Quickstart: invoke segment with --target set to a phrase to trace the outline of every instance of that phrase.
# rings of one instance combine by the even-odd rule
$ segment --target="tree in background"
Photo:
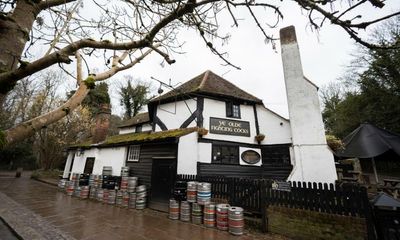
[[[350,91],[338,86],[339,84],[330,85],[323,91],[322,96],[323,102],[325,107],[323,111],[324,122],[329,133],[342,138],[348,134],[362,123],[367,122],[388,130],[400,133],[400,49],[396,48],[382,49],[373,49],[361,48],[356,58],[349,67],[350,74],[345,75],[342,84],[351,87]],[[381,25],[373,34],[372,38],[375,43],[384,47],[400,42],[400,17],[397,17]]]
[[[275,27],[283,17],[279,1],[265,0],[250,1],[246,0],[231,1],[227,0],[141,0],[111,1],[99,0],[93,1],[71,0],[9,0],[0,2],[0,109],[7,95],[20,80],[53,66],[62,68],[75,78],[78,87],[74,95],[58,107],[35,118],[21,122],[17,125],[0,132],[0,148],[23,140],[45,127],[60,120],[76,109],[97,81],[103,81],[122,71],[129,69],[138,63],[152,51],[158,53],[166,63],[172,64],[176,62],[169,56],[181,46],[177,34],[182,30],[193,29],[204,42],[206,48],[221,58],[223,62],[235,68],[240,68],[230,62],[226,53],[219,51],[216,42],[223,44],[229,39],[229,32],[222,32],[220,17],[227,16],[232,20],[227,24],[238,27],[242,14],[235,9],[244,9],[260,30],[261,37],[267,42],[274,42],[276,38],[267,29]],[[340,0],[293,0],[304,10],[310,22],[309,26],[317,30],[327,22],[339,26],[356,41],[368,47],[377,47],[358,35],[358,31],[363,30],[381,21],[400,14],[400,12],[385,13],[378,10],[385,5],[383,0],[349,0],[344,2]],[[92,72],[95,63],[88,61],[95,56],[104,56],[103,72]],[[373,19],[360,15],[360,11],[366,6],[373,6],[377,17]],[[48,51],[43,54],[38,54],[37,44],[49,45]],[[75,56],[76,72],[64,66],[72,63]],[[86,60],[87,68],[83,69],[82,59]],[[87,16],[88,11],[93,14]]]
[[[142,108],[147,105],[150,99],[149,95],[150,89],[150,84],[144,82],[139,80],[133,81],[132,76],[124,76],[128,83],[125,85],[121,84],[118,88],[119,88],[118,92],[120,97],[120,104],[124,109],[124,119],[129,119],[137,115]]]

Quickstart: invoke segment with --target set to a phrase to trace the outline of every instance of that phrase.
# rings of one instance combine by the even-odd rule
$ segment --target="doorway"
[[[91,157],[87,157],[89,158],[86,158],[86,161],[84,169],[84,173],[87,174],[92,174],[95,158]]]
[[[152,170],[151,199],[152,202],[167,203],[168,199],[172,197],[173,189],[174,184],[177,171],[177,162],[175,157],[171,158],[153,158]]]

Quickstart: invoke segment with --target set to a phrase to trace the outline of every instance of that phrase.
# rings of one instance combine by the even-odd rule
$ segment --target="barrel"
[[[89,199],[96,199],[97,197],[97,188],[93,186],[91,188],[90,186],[89,193]]]
[[[81,187],[80,194],[80,198],[83,199],[87,199],[89,195],[89,186],[81,186],[80,189]]]
[[[129,202],[130,196],[128,192],[127,191],[123,191],[122,200],[121,208],[122,207],[127,208],[129,206]]]
[[[102,186],[102,175],[94,175],[94,181],[93,186],[96,188],[101,188]]]
[[[220,230],[224,230],[224,231],[228,230],[228,212],[230,205],[228,204],[218,204],[216,207],[216,218],[217,228]]]
[[[129,175],[129,169],[131,169],[127,166],[123,167],[121,167],[121,175],[119,176],[124,177],[128,177]]]
[[[191,207],[189,202],[187,201],[182,201],[180,207],[180,220],[186,222],[190,221],[191,213]]]
[[[134,209],[136,208],[136,193],[134,192],[130,193],[129,194],[129,208]]]
[[[197,192],[197,182],[191,181],[189,182],[187,182],[187,201],[190,202],[196,202]]]
[[[136,209],[141,210],[145,208],[146,206],[146,198],[141,197],[137,197],[136,202]]]
[[[66,192],[68,196],[72,196],[74,192],[74,187],[75,189],[74,182],[72,181],[68,181],[67,183],[67,187]]]
[[[128,186],[128,177],[121,177],[120,190],[127,190]]]
[[[94,185],[95,174],[90,174],[89,177],[89,186],[93,187]]]
[[[116,190],[108,190],[108,204],[113,205],[116,203]]]
[[[214,203],[206,203],[208,204],[204,205],[204,219],[203,217],[204,225],[207,227],[211,227],[209,228],[215,227],[215,221],[216,223],[215,216],[215,209],[216,207]]]
[[[128,184],[127,191],[131,193],[136,191],[136,190],[138,179],[137,177],[128,177]]]
[[[97,190],[97,196],[96,200],[100,201],[101,203],[103,200],[104,190],[100,188],[100,189]]]
[[[73,196],[76,197],[80,197],[81,187],[78,186],[78,187],[75,186],[74,192]]]
[[[65,179],[60,179],[58,183],[58,187],[59,191],[65,191],[65,186],[67,182],[67,180]]]
[[[141,185],[137,187],[136,188],[137,198],[146,198],[147,196],[146,185]]]
[[[115,204],[118,206],[121,206],[122,205],[123,191],[124,190],[118,190],[116,194]]]
[[[170,199],[169,202],[169,218],[173,220],[178,220],[179,218],[179,202],[174,199]]]
[[[234,235],[243,235],[244,227],[244,221],[243,212],[243,208],[239,207],[230,207],[229,210],[228,218],[229,228],[229,232]]]
[[[108,202],[109,194],[109,190],[107,189],[103,189],[103,198],[102,202],[105,204],[109,203]]]
[[[202,224],[202,206],[200,204],[196,203],[192,203],[192,223],[197,224]]]
[[[201,182],[197,184],[197,203],[203,205],[209,203],[211,200],[211,183]]]
[[[71,177],[71,181],[78,182],[79,182],[79,180],[80,174],[78,173],[72,173]]]
[[[108,175],[108,176],[112,175],[112,166],[103,166],[102,176],[103,175]]]

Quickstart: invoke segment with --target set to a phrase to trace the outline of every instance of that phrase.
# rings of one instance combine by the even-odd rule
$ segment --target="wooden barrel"
[[[127,191],[131,193],[136,191],[137,184],[138,182],[138,178],[136,177],[128,177],[128,184]]]
[[[127,190],[128,186],[128,177],[121,177],[120,190]]]
[[[115,204],[118,206],[121,206],[122,204],[123,194],[123,190],[118,190],[116,194]]]
[[[103,177],[104,175],[111,176],[112,174],[112,166],[103,166],[103,170],[102,173]]]
[[[105,204],[107,204],[108,203],[109,191],[108,189],[103,189],[103,198],[102,202]]]
[[[121,177],[128,177],[129,175],[129,167],[127,166],[123,167],[121,167]]]
[[[234,235],[243,235],[244,227],[244,223],[243,208],[239,207],[230,207],[229,210],[228,218],[229,226],[229,232]]]
[[[135,192],[131,192],[130,194],[129,192],[129,208],[135,209],[136,207],[136,194]]]
[[[189,202],[187,201],[182,201],[180,205],[180,220],[185,222],[189,222],[191,217],[191,207]]]
[[[146,206],[146,198],[141,197],[137,197],[136,202],[136,209],[141,210],[145,208]]]
[[[147,194],[146,185],[141,185],[137,187],[136,188],[137,198],[146,198],[147,196]]]
[[[80,198],[83,199],[87,199],[89,195],[89,186],[82,186],[80,192]]]
[[[97,200],[101,202],[103,201],[103,198],[104,190],[100,188],[100,189],[97,190],[97,196],[96,200]]]
[[[130,196],[128,192],[127,191],[123,191],[122,202],[121,206],[125,208],[127,208],[129,206],[129,202]]]
[[[215,221],[216,223],[215,217],[215,213],[216,205],[213,203],[209,203],[205,205],[204,206],[204,219],[203,217],[204,225],[207,227],[215,227]]]
[[[211,183],[201,182],[197,184],[197,203],[203,205],[209,203],[211,200]]]
[[[189,181],[191,182],[187,182],[187,201],[190,202],[196,202],[197,194],[197,182],[193,181]]]
[[[192,203],[192,223],[197,224],[202,224],[202,206],[200,204],[196,203]]]
[[[218,204],[216,207],[216,218],[217,228],[220,230],[227,231],[228,229],[228,212],[230,205],[228,204]]]
[[[66,192],[68,196],[72,196],[73,195],[75,186],[73,181],[68,181],[67,183],[67,187]]]
[[[108,190],[108,204],[113,205],[116,203],[116,190]]]
[[[170,199],[169,202],[169,218],[173,220],[178,220],[179,218],[179,211],[180,213],[179,206],[179,202],[174,199]]]

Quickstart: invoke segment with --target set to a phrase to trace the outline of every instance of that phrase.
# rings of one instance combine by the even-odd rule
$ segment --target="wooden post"
[[[265,233],[267,232],[267,221],[266,210],[267,206],[266,202],[266,185],[264,180],[262,180],[261,183],[260,188],[261,186],[260,203],[260,208],[262,216],[262,232]]]
[[[374,172],[376,182],[377,186],[379,182],[377,171],[376,169],[376,165],[375,162],[374,157],[371,158],[371,159]]]

